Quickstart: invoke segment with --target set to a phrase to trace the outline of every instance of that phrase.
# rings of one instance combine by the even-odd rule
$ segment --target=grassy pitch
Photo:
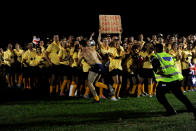
[[[155,130],[166,130],[164,131],[173,130],[196,130],[196,121],[193,120],[193,114],[186,112],[186,107],[171,94],[168,94],[167,97],[169,101],[179,114],[173,116],[167,117],[163,115],[165,111],[163,107],[158,102],[155,97],[150,98],[148,97],[132,98],[134,97],[123,98],[116,102],[110,101],[109,99],[103,100],[101,104],[92,104],[92,99],[89,100],[81,98],[73,99],[63,99],[65,98],[55,99],[29,100],[19,101],[5,102],[0,104],[0,130],[45,130],[49,131],[54,130],[63,130],[92,131],[96,130],[105,131],[105,130],[112,131],[124,131],[144,130],[148,131]],[[190,99],[192,103],[196,106],[196,92],[189,92],[184,94]]]

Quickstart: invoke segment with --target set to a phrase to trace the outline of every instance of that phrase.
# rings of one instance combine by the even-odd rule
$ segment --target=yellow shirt
[[[72,62],[71,67],[77,67],[78,66],[77,62],[78,56],[78,52],[73,52],[72,58],[73,60],[73,64]]]
[[[4,63],[4,59],[3,58],[4,56],[3,55],[5,54],[1,53],[0,54],[0,65]]]
[[[8,50],[4,52],[4,64],[10,66],[11,66],[11,63],[12,65],[15,61],[14,60],[14,53],[12,51]]]
[[[100,50],[100,54],[104,56],[106,54],[109,53],[110,49],[110,47],[108,45],[107,47],[103,46],[103,43]],[[108,61],[105,57],[105,60],[104,57],[103,57],[101,61],[102,63],[106,63]]]
[[[182,55],[182,60],[183,58],[182,63],[182,69],[188,69],[189,67],[190,62],[191,64],[192,55],[192,51],[187,50],[183,50]]]
[[[31,52],[31,50],[27,50],[24,54],[22,60],[22,61],[26,60],[26,64],[27,62],[30,66],[34,66],[33,67],[38,65],[37,60],[36,62],[36,58],[37,54],[36,51],[32,50]],[[25,66],[26,66],[26,65],[25,64]]]
[[[60,64],[60,60],[58,54],[60,50],[60,46],[61,48],[60,43],[56,43],[54,40],[54,42],[50,44],[46,50],[48,53],[49,51],[49,58],[52,63],[56,65],[59,65]]]
[[[58,55],[60,59],[61,57],[62,61],[59,63],[65,65],[69,65],[70,61],[69,63],[69,60],[64,60],[65,58],[69,56],[69,51],[67,49],[61,48]]]
[[[133,60],[131,56],[130,56],[127,61],[127,64],[126,65],[128,73],[133,74],[134,74],[130,67],[131,67],[132,63],[133,65]]]
[[[115,57],[123,56],[123,52],[124,50],[122,46],[121,45],[120,50],[121,50],[119,55],[117,52],[117,49],[115,47],[111,47],[109,50],[109,53],[111,53],[113,57],[109,57],[110,61],[109,67],[109,71],[111,71],[115,69],[123,70],[122,69],[122,64],[121,66],[122,60],[122,58],[118,59],[115,59]]]
[[[179,49],[177,52],[173,50],[171,50],[170,49],[169,54],[171,54],[174,58],[178,56],[176,55],[182,55],[182,53]],[[182,71],[181,60],[179,59],[180,60],[176,60],[175,62],[175,66],[181,73]]]
[[[84,59],[81,61],[83,72],[88,72],[91,67]]]
[[[44,53],[45,53],[45,47],[41,46],[40,45],[41,49],[41,52]]]
[[[148,69],[152,69],[152,65],[150,59],[151,57],[154,53],[153,52],[150,54],[146,51],[144,52],[139,53],[142,58],[143,56],[144,61],[143,64],[143,68]],[[148,58],[148,60],[144,60],[147,58]]]
[[[20,50],[18,52],[15,48],[14,51],[14,52],[17,56],[17,61],[21,63],[22,61],[22,56],[24,52],[22,49],[18,49]]]

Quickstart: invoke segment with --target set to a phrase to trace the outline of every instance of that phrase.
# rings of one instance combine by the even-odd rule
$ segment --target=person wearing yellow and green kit
[[[178,99],[185,105],[188,110],[189,111],[194,113],[195,118],[196,120],[196,109],[189,100],[183,93],[181,90],[181,83],[183,79],[183,75],[181,73],[174,65],[175,61],[171,55],[165,52],[163,52],[163,45],[161,44],[157,44],[155,47],[155,54],[151,57],[153,69],[156,81],[158,82],[158,85],[156,91],[156,96],[158,101],[163,105],[167,112],[167,116],[173,115],[177,114],[177,113],[174,108],[170,105],[166,98],[166,93],[171,92],[175,95],[177,99]]]

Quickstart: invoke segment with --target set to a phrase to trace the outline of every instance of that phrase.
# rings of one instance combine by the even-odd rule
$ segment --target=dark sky
[[[41,2],[33,0],[35,1],[21,2],[22,3],[15,2],[9,2],[1,4],[4,8],[0,8],[1,22],[1,40],[2,44],[6,44],[9,42],[21,41],[28,40],[32,40],[32,35],[36,35],[40,36],[45,35],[50,35],[58,33],[63,34],[72,34],[76,33],[79,34],[83,33],[88,35],[90,31],[91,32],[97,32],[99,25],[99,20],[98,18],[99,14],[106,14],[121,15],[123,27],[124,35],[133,35],[139,33],[149,34],[161,32],[165,33],[182,32],[195,32],[195,21],[194,8],[190,7],[191,3],[187,4],[183,3],[171,3],[171,1],[165,1],[165,3],[159,1],[159,3],[151,2],[153,3],[139,1],[130,3],[125,3],[121,1],[110,1],[106,3],[106,1],[93,1],[89,2],[69,1],[56,0],[52,2]]]

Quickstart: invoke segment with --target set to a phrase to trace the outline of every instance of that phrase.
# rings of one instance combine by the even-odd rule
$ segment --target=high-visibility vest
[[[163,52],[161,53],[157,53],[153,55],[154,57],[155,58],[159,60],[161,67],[161,68],[156,74],[154,71],[155,77],[157,82],[170,82],[178,80],[183,80],[183,76],[180,71],[176,68],[174,66],[174,60],[170,54]],[[163,72],[164,75],[162,75],[158,74],[159,71]]]

